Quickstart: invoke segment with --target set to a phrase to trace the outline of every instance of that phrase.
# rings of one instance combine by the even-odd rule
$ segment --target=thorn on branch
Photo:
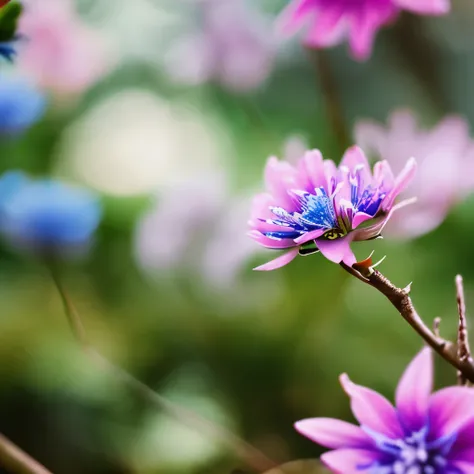
[[[411,282],[402,290],[405,295],[408,296],[411,292],[411,290],[413,282]]]
[[[456,275],[457,305],[459,318],[457,344],[457,354],[460,362],[465,363],[472,360],[471,352],[470,350],[468,333],[466,315],[466,309],[464,291],[462,275]],[[465,377],[458,371],[458,380],[460,385],[465,385],[467,381]]]
[[[440,331],[441,318],[440,317],[436,317],[433,322],[433,331],[434,333],[437,338],[441,338]]]

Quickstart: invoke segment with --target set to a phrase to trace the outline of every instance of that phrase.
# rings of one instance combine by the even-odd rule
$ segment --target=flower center
[[[357,469],[364,470],[371,474],[437,474],[445,472],[448,463],[446,457],[450,450],[456,438],[456,434],[445,436],[433,441],[427,441],[428,428],[425,427],[419,431],[414,433],[402,439],[391,439],[364,427],[364,429],[375,441],[378,449],[383,455],[382,460],[371,464],[368,466],[361,466]]]
[[[286,228],[287,230],[263,232],[266,236],[277,240],[286,239],[294,239],[308,232],[316,230],[328,231],[321,237],[331,240],[344,236],[347,232],[341,228],[336,217],[333,201],[327,194],[323,187],[315,189],[315,195],[304,191],[296,190],[292,191],[290,195],[296,204],[297,210],[290,212],[280,207],[271,207],[270,209],[276,218],[265,220],[265,222]]]

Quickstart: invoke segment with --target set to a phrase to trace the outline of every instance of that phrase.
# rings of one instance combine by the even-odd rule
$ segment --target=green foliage
[[[21,3],[15,1],[9,3],[0,9],[0,42],[4,42],[12,40],[15,36],[17,29],[18,21],[23,11],[23,7]]]

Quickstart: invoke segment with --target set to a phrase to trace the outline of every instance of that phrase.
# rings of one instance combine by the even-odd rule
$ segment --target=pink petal
[[[340,420],[328,418],[313,418],[299,421],[295,423],[295,429],[303,435],[315,442],[325,447],[333,449],[336,448],[350,448],[354,447],[363,448],[367,448],[373,445],[371,438],[359,427],[349,423]]]
[[[386,189],[392,189],[394,185],[395,181],[393,173],[389,163],[385,160],[377,162],[374,166],[374,172],[373,170],[375,185],[378,186],[382,186]]]
[[[300,245],[315,239],[319,238],[326,231],[322,230],[314,230],[299,237],[294,240],[294,243]]]
[[[302,0],[290,3],[286,9],[282,13],[277,21],[277,30],[284,35],[292,35],[305,23],[306,17],[310,15],[312,11],[315,11],[313,0]]]
[[[275,156],[268,158],[265,170],[265,181],[267,188],[276,201],[276,205],[283,207],[288,211],[294,211],[296,208],[295,203],[288,194],[288,189],[302,189],[297,179],[297,171],[293,166],[286,162],[279,161]]]
[[[415,199],[407,199],[403,201],[392,207],[390,211],[386,215],[381,217],[373,224],[364,228],[359,229],[355,229],[351,234],[353,235],[353,241],[363,241],[372,239],[380,235],[386,225],[394,213],[400,209],[415,202]]]
[[[353,21],[351,29],[349,42],[351,51],[353,58],[359,61],[366,61],[371,56],[374,42],[375,36],[380,26],[378,23],[370,22],[366,19],[363,20]]]
[[[396,177],[393,189],[391,190],[382,203],[382,208],[385,210],[389,210],[393,205],[393,203],[396,198],[408,185],[411,181],[415,175],[416,170],[417,166],[414,158],[410,158],[407,162],[404,168],[398,176]]]
[[[339,474],[361,474],[360,466],[366,466],[380,459],[380,454],[374,451],[359,449],[339,449],[325,453],[321,456],[321,460],[332,472]]]
[[[387,399],[375,391],[365,387],[354,384],[345,373],[340,376],[341,384],[351,400],[351,408],[354,415],[361,425],[368,427],[368,428],[393,439],[399,438],[403,436],[403,431],[399,422],[396,410]]]
[[[456,460],[474,462],[474,419],[471,419],[459,429],[455,442],[449,454],[449,457]]]
[[[344,166],[348,168],[352,173],[357,167],[361,167],[365,176],[370,174],[370,167],[367,159],[362,149],[358,146],[355,145],[347,149],[341,161],[340,166]]]
[[[252,230],[247,233],[247,235],[261,245],[267,248],[274,249],[285,249],[295,247],[295,242],[291,239],[286,239],[278,240],[267,237],[257,230]]]
[[[321,253],[329,260],[335,263],[339,263],[343,262],[349,266],[351,266],[356,263],[356,259],[350,247],[352,240],[351,234],[333,240],[319,239],[316,240],[316,244]]]
[[[458,472],[469,474],[474,472],[474,464],[470,462],[456,461],[449,464],[458,469]]]
[[[267,263],[257,267],[253,270],[260,271],[268,271],[277,269],[282,267],[289,263],[298,256],[298,248],[295,248],[275,259]]]
[[[399,7],[415,13],[429,15],[443,15],[449,13],[450,9],[450,0],[395,0],[394,3],[396,3]]]
[[[368,214],[361,212],[359,212],[354,215],[352,222],[352,228],[354,229],[358,227],[360,225],[368,220],[373,219],[374,217]]]
[[[330,7],[326,7],[320,10],[314,23],[305,40],[305,42],[308,46],[321,47],[330,47],[340,43],[343,39],[347,30],[347,23],[344,17],[344,7],[336,5]]]
[[[466,387],[458,387],[454,386],[445,388],[435,393],[431,396],[429,409],[430,437],[437,438],[454,432],[474,417],[474,390]]]
[[[327,182],[323,165],[323,156],[319,150],[312,150],[305,153],[304,157],[299,161],[299,169],[301,174],[306,177],[307,185],[307,191],[313,193],[316,188],[323,187],[327,190]]]
[[[433,366],[431,349],[426,347],[413,359],[406,369],[399,382],[396,393],[396,404],[402,425],[410,431],[415,432],[422,428],[425,424],[427,420],[430,397],[433,386]]]

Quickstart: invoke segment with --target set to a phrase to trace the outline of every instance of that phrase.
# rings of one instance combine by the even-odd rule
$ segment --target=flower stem
[[[251,467],[258,471],[266,471],[276,467],[276,463],[252,446],[229,431],[203,418],[194,412],[176,404],[168,400],[140,381],[119,367],[113,364],[98,352],[89,342],[82,321],[60,279],[57,270],[51,265],[50,268],[52,277],[63,303],[66,315],[75,339],[84,351],[96,364],[137,396],[163,410],[180,422],[200,432],[225,444],[231,449]]]
[[[37,461],[31,457],[8,439],[4,435],[0,434],[0,464],[10,472],[17,474],[53,474],[48,470]]]
[[[424,340],[431,347],[444,359],[459,371],[465,379],[474,383],[474,364],[471,358],[467,358],[461,359],[458,355],[456,345],[434,333],[423,321],[417,312],[409,295],[410,291],[409,287],[402,289],[397,287],[380,272],[370,267],[359,267],[361,275],[367,280],[365,282],[379,291],[388,299],[401,315],[410,325]],[[347,265],[341,262],[341,266],[352,274],[354,269],[349,269]]]
[[[350,134],[348,130],[337,85],[330,62],[325,51],[309,49],[308,52],[315,66],[317,77],[322,93],[323,99],[325,103],[326,114],[339,146],[342,154],[351,144]]]

